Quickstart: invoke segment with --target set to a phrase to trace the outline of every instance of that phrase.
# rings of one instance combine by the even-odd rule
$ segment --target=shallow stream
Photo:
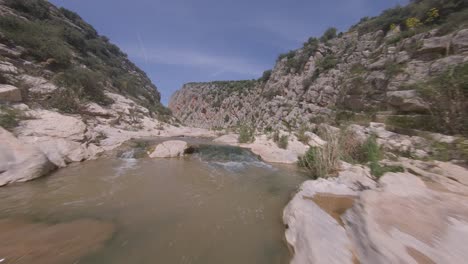
[[[4,258],[3,263],[28,263],[28,257],[36,257],[35,263],[78,263],[95,264],[110,263],[114,264],[127,263],[198,263],[203,264],[236,263],[288,263],[289,253],[284,238],[284,228],[281,220],[282,210],[295,190],[306,178],[292,166],[280,166],[264,163],[249,151],[232,147],[201,144],[199,152],[188,157],[177,159],[163,159],[135,158],[138,149],[128,149],[110,157],[69,166],[48,177],[24,184],[20,184],[0,189],[0,221],[0,232],[6,224],[11,231],[16,224],[21,232],[10,232],[6,238],[0,234],[0,260]],[[110,225],[108,238],[91,236],[87,241],[82,221],[80,227],[58,232],[52,227],[65,223],[74,223],[82,219]],[[42,241],[43,251],[25,253],[25,237],[33,245],[35,240]],[[64,237],[72,239],[79,235],[88,246],[80,249],[77,241],[67,241],[59,245],[50,242]],[[33,237],[39,233],[29,228],[34,224],[37,229],[44,230],[37,224],[52,226],[44,238]],[[61,259],[51,258],[47,261],[47,254],[62,254]],[[99,225],[94,224],[87,230],[101,229]],[[47,250],[49,244],[55,250]]]

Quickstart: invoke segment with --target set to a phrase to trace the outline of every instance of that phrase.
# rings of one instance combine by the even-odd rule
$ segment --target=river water
[[[2,251],[2,241],[0,241],[0,261],[4,258],[4,263],[26,263],[27,257],[41,259],[38,263],[78,263],[95,264],[110,263],[114,264],[127,263],[198,263],[202,264],[237,263],[289,263],[289,254],[284,238],[284,228],[281,221],[282,210],[300,183],[307,179],[293,166],[279,166],[264,163],[249,151],[237,148],[213,145],[200,145],[200,152],[180,159],[162,159],[136,158],[139,149],[128,149],[110,157],[69,166],[48,177],[24,184],[16,185],[0,189],[0,220],[8,220],[8,230],[20,219],[30,224],[17,224],[21,232],[10,234],[7,238],[0,236],[11,249]],[[100,244],[91,246],[84,230],[103,229],[95,224],[91,227],[71,228],[67,231],[58,231],[52,228],[63,223],[75,223],[81,219],[113,225],[107,239],[91,237]],[[42,228],[39,224],[49,226],[52,230],[44,235],[42,252],[34,252],[34,247],[25,250],[24,238],[41,240],[33,237],[39,232],[33,232],[30,225],[35,224],[35,228]],[[80,237],[89,248],[78,250],[75,244],[70,250],[70,243],[81,243],[74,240],[57,245],[64,238]],[[65,258],[54,259],[50,252]],[[49,245],[55,250],[48,249],[48,241],[57,241]]]

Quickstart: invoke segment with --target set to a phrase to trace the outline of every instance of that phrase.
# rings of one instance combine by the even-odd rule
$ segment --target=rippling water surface
[[[30,221],[45,223],[69,222],[78,219],[91,219],[111,223],[116,227],[113,236],[98,250],[92,252],[75,263],[198,263],[203,264],[218,263],[287,263],[289,259],[287,247],[283,240],[282,211],[290,196],[305,178],[292,167],[277,166],[264,163],[250,152],[239,148],[203,145],[199,152],[189,157],[178,159],[135,159],[135,150],[130,149],[113,158],[106,158],[73,165],[57,172],[49,177],[25,184],[0,189],[0,219],[26,219]]]

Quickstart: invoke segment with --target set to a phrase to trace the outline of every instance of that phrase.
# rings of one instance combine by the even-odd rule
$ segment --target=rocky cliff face
[[[153,114],[159,115],[167,113],[160,103],[160,94],[143,71],[136,67],[118,47],[113,44],[105,37],[98,34],[95,29],[80,18],[76,13],[62,8],[58,8],[44,0],[0,0],[0,91],[2,95],[0,99],[3,103],[14,102],[23,102],[27,104],[34,104],[45,108],[56,109],[62,112],[79,114],[86,111],[86,103],[96,103],[102,106],[112,105],[113,100],[104,93],[111,92],[133,100]]]
[[[236,89],[230,89],[225,82],[201,83],[190,83],[185,85],[171,97],[169,106],[175,116],[186,124],[207,128],[231,127],[243,124],[251,124],[260,130],[289,129],[295,130],[306,124],[324,122],[338,124],[345,119],[357,122],[361,120],[384,121],[392,125],[403,126],[410,128],[422,128],[436,132],[457,133],[466,133],[466,126],[449,127],[450,123],[463,122],[461,116],[467,117],[467,107],[466,92],[453,97],[439,92],[443,85],[436,86],[431,90],[425,89],[427,82],[434,83],[443,79],[452,79],[465,86],[468,56],[468,25],[460,23],[450,31],[446,30],[443,23],[433,26],[429,29],[408,29],[400,32],[400,27],[393,27],[386,32],[379,30],[371,32],[363,32],[362,28],[368,25],[364,22],[335,38],[327,40],[310,39],[302,48],[279,58],[271,74],[267,73],[262,79]],[[447,105],[452,105],[453,110],[436,103],[440,99]],[[452,14],[464,13],[464,9],[460,8]],[[450,74],[455,70],[457,76]]]

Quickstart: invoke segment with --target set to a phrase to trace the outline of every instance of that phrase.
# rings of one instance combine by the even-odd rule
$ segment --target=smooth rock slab
[[[313,201],[315,195],[323,193],[344,196],[351,196],[357,194],[343,184],[338,183],[333,180],[320,179],[316,181],[307,181],[302,184],[300,190],[288,204],[283,213],[283,221],[287,228],[285,234],[287,242],[293,250],[294,254],[290,264],[352,264],[353,262],[352,244],[347,235],[344,227],[339,224],[336,218],[325,211]]]
[[[468,197],[447,191],[435,191],[427,187],[427,183],[416,176],[409,173],[386,173],[380,181],[380,188],[362,192],[357,204],[345,214],[344,219],[348,233],[356,247],[356,252],[361,263],[465,263],[468,258]],[[423,258],[427,262],[420,262]]]
[[[35,119],[23,121],[17,131],[20,136],[52,137],[61,138],[74,141],[82,141],[85,137],[86,125],[80,118],[61,114],[56,112],[45,110],[40,110],[36,111],[31,111],[30,114],[32,114]]]
[[[156,146],[155,150],[151,153],[149,155],[150,158],[167,158],[180,157],[184,155],[190,148],[187,142],[182,141],[178,140],[170,140],[172,141],[167,141],[160,144]]]

